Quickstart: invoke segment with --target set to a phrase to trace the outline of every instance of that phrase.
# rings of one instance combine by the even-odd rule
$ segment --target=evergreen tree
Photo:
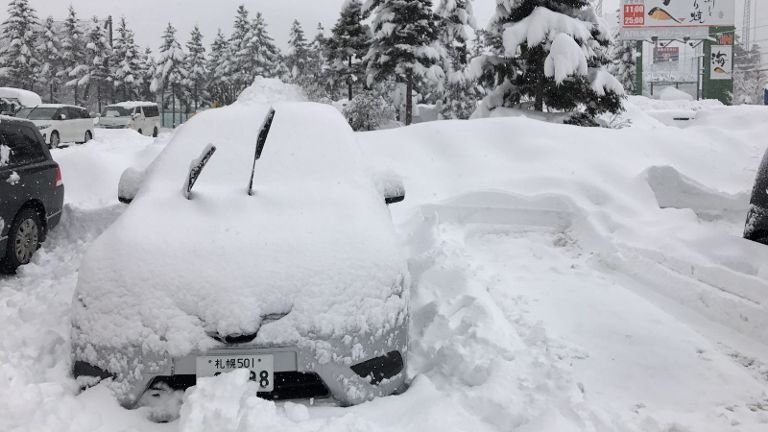
[[[329,77],[329,70],[325,53],[325,49],[327,41],[324,34],[324,29],[321,23],[318,23],[316,36],[309,45],[308,50],[308,57],[304,89],[309,99],[318,101],[327,100],[331,94],[331,87]]]
[[[139,65],[139,72],[140,82],[138,87],[139,89],[139,94],[140,98],[146,101],[150,101],[155,100],[155,93],[152,89],[152,84],[157,73],[157,66],[151,50],[148,46],[143,53],[141,53]]]
[[[106,98],[112,79],[109,63],[109,59],[112,53],[105,27],[103,23],[99,21],[98,17],[94,16],[90,24],[90,28],[86,36],[85,55],[85,62],[82,75],[79,81],[78,85],[85,88],[85,98],[88,99],[89,93],[92,89],[95,93],[99,104]]]
[[[225,105],[234,102],[236,96],[233,90],[233,84],[229,79],[227,71],[230,67],[228,63],[230,49],[229,44],[223,33],[219,30],[211,48],[208,60],[208,71],[207,88],[214,105]]]
[[[609,72],[615,76],[623,86],[627,93],[634,93],[637,87],[636,82],[637,77],[636,42],[621,40],[620,35],[620,26],[618,26],[613,38],[614,42],[609,52],[611,63],[609,66]]]
[[[133,31],[129,29],[125,17],[120,20],[117,31],[117,37],[114,41],[113,54],[113,76],[114,86],[117,93],[122,100],[131,100],[137,98],[142,92],[142,65],[141,53],[138,46],[135,41],[135,36]]]
[[[199,108],[208,97],[206,86],[208,79],[208,71],[206,61],[206,50],[203,44],[203,36],[198,26],[194,26],[190,38],[187,45],[186,69],[188,73],[185,85],[193,103],[195,111]]]
[[[58,74],[59,79],[64,82],[66,86],[74,89],[74,98],[75,104],[79,104],[79,83],[86,68],[85,63],[85,40],[74,8],[70,6],[68,16],[64,23],[64,32],[61,42],[61,55],[62,69]]]
[[[40,24],[35,11],[29,4],[29,0],[11,0],[7,9],[8,17],[3,24],[3,36],[6,41],[0,52],[0,64],[2,68],[2,73],[10,86],[31,90],[33,89],[40,66],[39,55],[37,48],[37,39],[36,28]]]
[[[440,102],[440,114],[443,119],[468,119],[475,110],[480,94],[476,88],[474,80],[468,79],[464,73],[469,61],[469,37],[468,29],[477,29],[472,7],[471,0],[440,0],[436,12],[441,19],[441,40],[447,51],[448,57],[446,64],[447,76],[448,80],[445,93]]]
[[[229,41],[230,54],[229,54],[225,72],[235,90],[238,94],[254,81],[259,46],[253,43],[254,35],[253,33],[254,29],[249,17],[249,13],[244,5],[240,5],[237,10],[232,34]]]
[[[373,24],[374,34],[372,44],[366,57],[368,64],[367,72],[369,83],[392,76],[406,84],[405,101],[405,122],[407,126],[412,123],[414,85],[421,82],[441,88],[445,75],[441,65],[445,58],[445,51],[438,41],[439,31],[430,0],[370,0],[366,5],[366,12],[374,12]]]
[[[600,24],[588,0],[497,0],[497,10],[487,34],[491,52],[473,61],[473,71],[480,70],[481,78],[495,89],[482,103],[480,115],[501,106],[514,107],[531,107],[538,112],[550,109],[561,111],[585,110],[574,114],[569,122],[595,126],[595,115],[606,112],[619,112],[622,108],[623,90],[619,82],[601,67],[609,62],[604,53],[611,39]],[[537,28],[535,32],[527,31],[532,27]]]
[[[176,38],[176,30],[170,22],[163,35],[163,42],[161,46],[157,63],[157,71],[151,89],[154,93],[159,91],[163,100],[164,106],[170,105],[175,109],[178,102],[180,108],[182,101],[182,86],[187,75],[185,67],[185,54],[181,45]],[[170,92],[170,100],[164,97]]]
[[[360,86],[364,81],[365,69],[363,60],[371,46],[371,35],[369,27],[363,23],[362,10],[362,3],[358,0],[350,0],[345,3],[341,11],[341,15],[333,29],[331,37],[327,40],[326,49],[329,64],[332,75],[336,77],[338,81],[344,82],[347,87],[347,100],[353,100],[355,86]]]
[[[49,92],[49,102],[54,103],[54,95],[58,86],[58,75],[62,65],[62,54],[58,36],[54,28],[55,24],[53,17],[48,17],[44,23],[39,38],[38,52],[40,56],[41,64],[39,75],[39,87]]]
[[[288,53],[285,57],[285,62],[290,74],[292,82],[304,87],[308,84],[309,48],[304,32],[298,20],[294,20],[290,30],[289,39],[288,43],[289,47]]]
[[[274,42],[274,39],[269,35],[266,23],[261,13],[257,13],[252,26],[252,35],[249,41],[249,49],[256,53],[255,72],[251,78],[247,85],[251,84],[256,75],[268,78],[283,77],[286,72],[286,67],[279,49]]]
[[[737,34],[733,48],[734,64],[734,69],[733,73],[734,87],[733,93],[731,99],[734,104],[758,104],[762,103],[763,97],[763,87],[761,84],[764,77],[761,71],[762,57],[760,45],[755,44],[748,50],[741,41],[741,38]]]

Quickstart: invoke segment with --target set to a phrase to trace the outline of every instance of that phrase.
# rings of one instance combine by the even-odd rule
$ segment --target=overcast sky
[[[287,42],[289,27],[294,18],[299,20],[310,38],[314,37],[316,25],[321,21],[328,31],[337,19],[343,0],[70,0],[30,0],[41,19],[51,15],[58,20],[64,20],[70,3],[74,6],[81,18],[89,18],[94,15],[104,18],[109,15],[119,18],[125,16],[136,33],[138,42],[157,51],[162,33],[169,21],[180,30],[179,38],[184,42],[195,23],[200,26],[206,38],[206,44],[210,45],[218,27],[229,35],[237,6],[243,3],[253,15],[258,10],[265,16],[271,33],[283,49]],[[768,2],[764,0],[752,0],[758,7],[758,16],[752,20],[757,33],[754,39],[765,47],[764,52],[768,55]],[[494,11],[495,0],[474,0],[475,10],[480,25],[484,27]],[[744,0],[736,0],[737,26],[742,22]],[[617,10],[620,0],[604,0],[606,13]],[[4,21],[7,16],[5,7],[0,6],[0,19]]]

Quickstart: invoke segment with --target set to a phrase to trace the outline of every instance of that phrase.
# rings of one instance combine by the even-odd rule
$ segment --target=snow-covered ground
[[[371,168],[397,170],[405,180],[409,198],[391,209],[409,253],[413,278],[410,374],[415,378],[408,392],[350,408],[303,402],[274,403],[253,398],[254,389],[241,373],[205,380],[187,392],[180,421],[168,424],[151,424],[142,412],[123,410],[104,386],[79,394],[69,374],[69,336],[70,304],[81,254],[124,210],[116,201],[117,180],[125,167],[148,164],[170,138],[147,139],[129,131],[103,131],[89,144],[53,151],[63,170],[68,202],[62,223],[36,258],[15,277],[0,277],[0,431],[248,431],[261,429],[311,431],[426,431],[743,432],[768,430],[768,250],[739,238],[754,174],[768,142],[768,109],[755,107],[730,107],[679,101],[651,101],[633,98],[627,114],[634,126],[621,130],[583,129],[518,118],[429,123],[403,129],[359,134],[359,143]],[[649,111],[696,111],[696,119],[664,126]]]

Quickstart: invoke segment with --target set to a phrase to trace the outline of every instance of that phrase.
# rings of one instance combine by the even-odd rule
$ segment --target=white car
[[[23,108],[16,113],[15,117],[30,120],[37,126],[50,148],[56,148],[62,143],[84,143],[90,141],[93,137],[94,122],[86,109],[80,107],[68,105],[41,104],[34,107]]]
[[[209,377],[240,368],[249,369],[262,397],[273,399],[331,397],[346,406],[401,390],[406,380],[409,275],[405,256],[399,245],[387,206],[405,198],[404,188],[397,176],[369,173],[357,149],[354,133],[336,108],[317,104],[278,104],[273,111],[263,105],[240,103],[203,112],[182,126],[158,158],[144,172],[128,170],[119,184],[120,201],[132,203],[123,216],[94,243],[83,260],[75,295],[72,340],[74,376],[86,386],[103,377],[125,407],[158,409],[153,418],[163,420],[175,418],[179,412],[162,412],[171,396],[196,384],[197,377]]]
[[[161,127],[161,121],[159,108],[157,104],[150,102],[125,102],[107,106],[103,111],[98,121],[98,126],[102,128],[111,129],[132,129],[143,135],[157,137]]]

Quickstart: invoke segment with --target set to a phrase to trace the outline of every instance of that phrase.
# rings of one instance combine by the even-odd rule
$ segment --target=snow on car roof
[[[130,101],[125,101],[127,102],[123,102],[114,104],[111,104],[107,107],[120,107],[129,109],[138,107],[151,106],[156,106],[157,104],[153,102]]]
[[[79,305],[74,321],[84,342],[113,347],[140,346],[157,353],[178,356],[213,346],[212,332],[224,335],[259,333],[255,343],[270,345],[302,344],[320,337],[360,336],[397,325],[404,318],[405,300],[402,291],[407,279],[407,271],[383,197],[362,167],[352,130],[335,108],[316,104],[276,104],[277,113],[254,179],[255,196],[249,196],[247,189],[259,128],[270,106],[241,102],[229,107],[208,110],[188,120],[153,164],[139,194],[123,216],[92,246],[83,261],[78,284]],[[218,148],[196,183],[192,200],[186,200],[180,191],[191,163],[209,143]],[[284,318],[259,328],[265,315],[286,313]],[[94,364],[103,364],[109,360],[93,358]]]
[[[34,106],[42,104],[42,100],[40,96],[33,92],[26,90],[16,88],[4,87],[0,87],[0,98],[16,99],[24,106]]]
[[[75,105],[59,104],[40,104],[33,107],[36,108],[70,108],[85,109],[83,108]]]

